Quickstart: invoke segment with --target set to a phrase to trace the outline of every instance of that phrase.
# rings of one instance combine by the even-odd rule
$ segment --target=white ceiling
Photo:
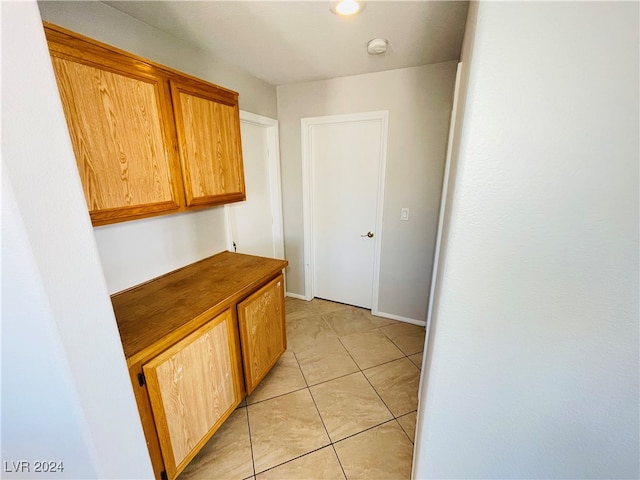
[[[329,11],[329,1],[308,0],[300,1],[105,1],[111,6],[161,30],[194,44],[209,53],[212,57],[232,64],[273,85],[277,85],[360,74],[459,59],[468,5],[467,1],[369,1],[362,13],[352,18],[338,17]],[[379,56],[369,56],[366,51],[368,41],[378,36],[389,40],[388,52]]]

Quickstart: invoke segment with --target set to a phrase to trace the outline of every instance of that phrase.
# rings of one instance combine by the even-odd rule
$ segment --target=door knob
[[[365,237],[372,238],[374,237],[374,234],[373,233],[369,231],[367,234],[363,235],[361,235],[361,237]]]

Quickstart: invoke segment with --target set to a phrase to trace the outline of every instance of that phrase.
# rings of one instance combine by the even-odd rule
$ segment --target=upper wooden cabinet
[[[242,155],[240,141],[239,120],[239,112],[236,98],[224,91],[215,91],[211,89],[202,89],[199,84],[171,81],[171,90],[180,148],[187,206],[206,205],[218,200],[228,202],[243,200],[245,196],[244,178],[242,164],[236,161]]]
[[[172,118],[162,106],[171,98],[162,80],[151,72],[142,73],[126,66],[116,65],[107,70],[90,57],[82,61],[52,53],[52,60],[86,201],[94,225],[143,215],[174,211],[180,208],[182,192],[180,182],[179,160],[174,152],[171,128]]]
[[[237,93],[197,79],[79,35],[56,26],[44,23],[52,61],[88,208],[94,225],[98,225],[244,200],[245,196]]]

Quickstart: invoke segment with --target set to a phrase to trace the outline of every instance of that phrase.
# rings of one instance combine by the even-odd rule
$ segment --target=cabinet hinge
[[[140,386],[144,386],[146,384],[146,380],[144,374],[142,373],[138,373],[137,377]]]
[[[163,470],[160,475],[161,476],[161,480],[168,480],[168,477],[166,471]]]

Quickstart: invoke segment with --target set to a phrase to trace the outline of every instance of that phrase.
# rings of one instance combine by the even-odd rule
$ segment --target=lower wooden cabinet
[[[189,462],[242,400],[241,376],[236,359],[239,354],[234,333],[232,313],[227,310],[143,366],[150,401],[168,477],[173,478],[186,467]]]
[[[271,369],[286,349],[286,335],[284,301],[284,280],[282,274],[237,305],[238,317],[241,337],[245,385],[247,390],[247,394],[250,394]]]
[[[284,303],[284,279],[281,272],[287,265],[287,261],[223,252],[112,296],[112,302],[155,476],[159,480],[174,480],[240,403],[264,378],[286,349],[286,333]]]

